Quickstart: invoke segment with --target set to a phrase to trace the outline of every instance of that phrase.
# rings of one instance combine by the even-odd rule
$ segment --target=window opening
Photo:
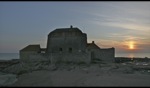
[[[62,51],[62,48],[59,48],[59,51]]]
[[[72,52],[72,48],[69,48],[69,52]]]

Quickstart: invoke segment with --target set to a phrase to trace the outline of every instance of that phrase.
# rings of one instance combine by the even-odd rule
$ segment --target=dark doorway
[[[63,51],[62,48],[58,48],[60,49],[58,50],[62,52]]]
[[[69,48],[69,52],[71,53],[72,52],[72,48]]]

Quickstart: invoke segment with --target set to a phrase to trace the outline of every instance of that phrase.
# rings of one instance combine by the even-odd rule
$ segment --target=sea
[[[146,58],[144,57],[150,58],[150,53],[115,53],[115,57],[127,57],[134,58],[132,57],[139,58]]]
[[[19,59],[19,53],[0,53],[0,60],[8,60],[15,59]]]
[[[115,57],[132,57],[130,58],[136,57],[145,58],[146,57],[150,58],[150,53],[115,53]],[[0,60],[8,60],[15,59],[19,59],[19,53],[0,53]]]

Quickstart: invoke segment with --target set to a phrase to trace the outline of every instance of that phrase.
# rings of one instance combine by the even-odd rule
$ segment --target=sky
[[[101,48],[107,48],[114,47],[116,53],[137,52],[143,52],[150,53],[150,2],[148,1],[110,1],[55,1],[27,1],[8,1],[6,2],[1,0],[0,5],[0,53],[19,53],[19,49],[20,50],[30,44],[40,44],[41,48],[46,48],[47,41],[47,37],[50,32],[57,28],[67,28],[73,25],[73,27],[78,27],[82,32],[87,33],[88,44],[94,41]]]

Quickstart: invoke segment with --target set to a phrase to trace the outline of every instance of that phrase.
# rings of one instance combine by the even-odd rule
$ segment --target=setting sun
[[[130,41],[128,47],[129,45],[129,49],[134,49],[134,42],[132,41]]]

